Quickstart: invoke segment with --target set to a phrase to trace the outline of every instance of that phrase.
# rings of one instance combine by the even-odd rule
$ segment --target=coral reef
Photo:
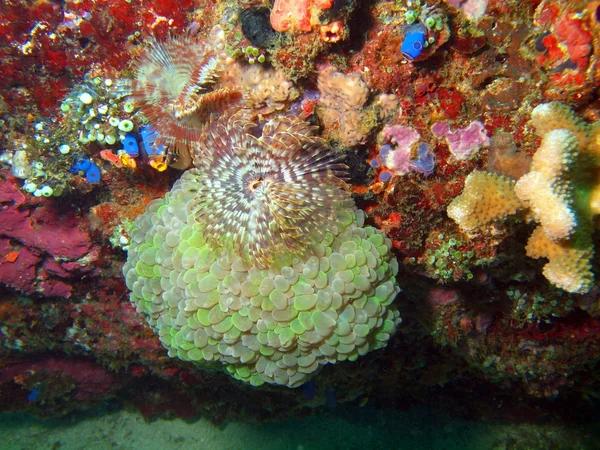
[[[270,15],[270,22],[274,30],[293,34],[310,32],[317,29],[322,42],[336,43],[346,37],[348,33],[345,29],[345,16],[349,14],[354,7],[353,2],[341,1],[336,4],[331,0],[302,0],[298,1],[286,0],[275,0]]]
[[[305,414],[332,402],[391,408],[425,403],[449,413],[476,418],[589,420],[597,415],[600,297],[597,285],[598,133],[600,106],[597,96],[600,31],[597,1],[376,0],[369,2],[346,1],[84,0],[67,2],[6,0],[0,12],[0,409],[53,416],[107,401],[136,407],[147,417],[208,415],[216,424],[230,418],[278,419]],[[125,263],[133,301],[122,278]],[[302,222],[317,229],[307,237]],[[197,165],[184,174],[174,169]],[[282,190],[281,179],[295,183]],[[400,285],[404,292],[390,303]],[[358,358],[357,363],[331,363]]]
[[[288,0],[276,0],[270,13],[270,20],[271,24],[276,31],[285,32],[285,31],[294,32],[307,32],[312,30],[313,26],[317,24],[317,17],[322,10],[331,8],[333,2],[326,0],[305,0],[296,2]]]
[[[548,100],[572,101],[577,102],[582,100],[591,93],[597,82],[597,52],[595,48],[598,44],[597,35],[598,33],[596,11],[598,5],[593,2],[556,2],[542,1],[535,11],[534,24],[539,28],[535,39],[536,61],[540,69],[545,75],[544,80],[543,93]]]
[[[556,397],[560,389],[573,383],[570,375],[573,370],[586,365],[589,361],[587,354],[596,352],[599,345],[596,332],[599,325],[597,319],[574,318],[572,321],[554,320],[552,325],[543,327],[528,323],[521,328],[511,327],[508,322],[495,319],[489,310],[469,308],[469,302],[460,291],[436,288],[428,292],[427,309],[432,313],[431,322],[434,337],[443,345],[454,349],[464,356],[466,362],[474,369],[483,372],[487,378],[501,377],[508,381],[529,380],[525,382],[527,394],[546,399]],[[544,299],[538,293],[536,296],[540,303],[551,300],[551,295]],[[519,299],[523,298],[522,293],[514,293]]]

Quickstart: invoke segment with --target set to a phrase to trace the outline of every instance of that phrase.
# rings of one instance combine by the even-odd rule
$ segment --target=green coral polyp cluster
[[[511,317],[518,323],[551,323],[553,318],[565,316],[572,310],[575,304],[573,295],[564,292],[557,289],[551,289],[529,292],[521,291],[518,287],[512,286],[506,290],[506,294],[513,302]]]
[[[488,258],[476,259],[474,250],[461,251],[463,243],[453,238],[444,240],[444,234],[439,234],[438,238],[441,242],[437,248],[427,248],[423,258],[424,263],[430,276],[443,282],[451,281],[452,280],[457,281],[463,278],[470,281],[473,278],[472,267],[485,265],[491,262]]]
[[[165,198],[151,203],[146,213],[138,217],[129,231],[131,241],[128,260],[124,268],[127,284],[132,291],[131,299],[159,335],[170,356],[204,365],[221,365],[235,378],[258,386],[265,382],[294,387],[301,385],[325,364],[348,360],[353,361],[368,352],[385,346],[400,320],[398,311],[392,303],[399,290],[395,278],[399,264],[390,252],[391,242],[378,230],[369,226],[363,227],[364,214],[356,209],[340,209],[335,227],[314,243],[305,258],[283,258],[268,269],[254,267],[230,249],[209,243],[203,236],[204,225],[196,220],[193,209],[199,174],[192,170],[185,173]]]
[[[430,32],[440,31],[442,30],[447,19],[441,10],[433,5],[427,5],[426,3],[419,0],[408,0],[405,6],[403,5],[406,10],[404,14],[404,18],[407,24],[412,24],[418,21],[424,24]]]
[[[87,77],[85,83],[73,89],[62,102],[60,107],[65,123],[77,132],[77,143],[83,145],[94,142],[104,145],[113,145],[119,143],[126,133],[133,130],[133,123],[130,119],[135,111],[133,104],[124,100],[114,88],[114,81],[109,78],[102,79],[98,77],[92,78]]]

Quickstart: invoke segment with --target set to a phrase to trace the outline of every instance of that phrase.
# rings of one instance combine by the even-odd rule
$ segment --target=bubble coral
[[[156,331],[170,355],[205,366],[222,367],[235,378],[257,385],[267,382],[292,387],[300,386],[326,364],[346,360],[352,361],[372,350],[383,347],[400,321],[398,311],[392,302],[399,291],[395,278],[399,266],[391,253],[391,241],[379,230],[363,224],[365,214],[353,207],[343,187],[343,166],[324,149],[323,140],[312,135],[313,128],[295,118],[285,118],[265,123],[259,136],[242,112],[230,118],[224,117],[211,126],[207,139],[195,160],[196,167],[185,172],[165,198],[153,201],[129,230],[131,241],[124,273],[132,301]]]

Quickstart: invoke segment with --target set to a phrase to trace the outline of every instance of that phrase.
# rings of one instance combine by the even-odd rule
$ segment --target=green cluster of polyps
[[[570,312],[575,305],[575,299],[573,295],[557,289],[549,288],[541,291],[531,290],[522,290],[515,286],[510,286],[505,292],[512,301],[512,305],[511,318],[515,320],[517,324],[532,323],[551,323],[552,319],[564,316]]]
[[[441,234],[437,236],[441,243],[435,248],[427,248],[422,260],[427,268],[427,272],[430,276],[443,282],[454,280],[456,281],[462,278],[469,280],[473,279],[472,268],[492,262],[486,258],[476,259],[474,251],[470,250],[464,252],[459,249],[464,244],[453,238],[445,239],[445,235]]]
[[[443,10],[434,5],[428,5],[425,1],[417,0],[407,0],[403,9],[405,9],[404,18],[407,24],[411,24],[419,22],[425,25],[430,33],[424,44],[425,47],[435,42],[435,34],[443,30],[448,20],[446,15]]]
[[[67,125],[78,130],[77,141],[82,144],[94,142],[104,145],[114,145],[124,138],[125,134],[133,130],[134,124],[132,120],[135,110],[132,103],[115,94],[116,90],[114,86],[115,81],[109,78],[94,77],[96,78],[87,78],[85,82],[73,89],[62,102],[60,108]]]
[[[166,198],[152,202],[145,213],[138,217],[129,231],[130,243],[128,258],[123,270],[132,300],[158,334],[169,355],[200,364],[222,364],[233,377],[259,386],[265,382],[294,387],[301,385],[324,364],[356,359],[370,351],[385,346],[400,320],[398,311],[392,303],[399,290],[395,278],[399,266],[390,251],[392,243],[378,230],[369,226],[363,227],[363,211],[352,209],[339,210],[337,229],[326,233],[321,241],[313,244],[308,256],[302,260],[295,257],[290,265],[275,265],[266,271],[253,267],[230,250],[209,245],[203,236],[203,225],[196,220],[193,210],[197,186],[197,171],[191,169],[178,180]]]
[[[243,51],[246,55],[250,64],[254,64],[255,62],[264,63],[265,61],[265,56],[261,51],[261,50],[255,47],[251,46],[247,46],[247,47],[243,49]]]
[[[91,156],[86,148],[87,144],[94,142],[104,145],[119,144],[126,134],[134,129],[133,117],[135,112],[132,104],[119,94],[119,89],[114,86],[115,82],[111,78],[87,77],[83,83],[74,87],[61,103],[60,107],[61,121],[41,117],[33,123],[32,132],[26,140],[15,142],[15,151],[0,153],[0,165],[8,165],[15,176],[23,180],[23,189],[35,196],[40,197],[60,196],[71,183],[72,175],[69,170],[78,157]]]

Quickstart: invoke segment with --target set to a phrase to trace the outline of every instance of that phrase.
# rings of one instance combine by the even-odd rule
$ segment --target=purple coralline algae
[[[413,172],[417,172],[427,175],[431,174],[435,163],[434,157],[426,143],[422,143],[419,145],[416,158],[412,158],[412,154],[411,150],[412,146],[418,142],[421,137],[419,133],[411,127],[400,125],[394,125],[383,129],[382,133],[384,140],[387,144],[381,146],[379,156],[382,165],[393,171],[396,175],[403,175]],[[380,174],[381,181],[387,181],[391,176],[391,172],[386,172],[389,176],[384,176],[385,180],[381,178],[384,173]]]
[[[410,149],[411,146],[421,138],[420,134],[415,130],[407,126],[399,125],[395,125],[393,126],[385,127],[382,132],[384,139],[398,148],[406,149]]]
[[[380,154],[380,159],[383,165],[400,175],[405,175],[411,171],[410,156],[411,158],[411,148],[421,137],[417,131],[409,127],[401,125],[395,125],[383,129],[382,133],[385,141],[390,143],[390,145],[385,145],[381,147]]]
[[[460,161],[467,160],[483,146],[489,146],[489,138],[485,133],[483,124],[478,121],[473,121],[468,127],[459,129],[452,131],[450,125],[446,122],[439,122],[433,125],[431,129],[434,135],[439,138],[445,138],[450,151],[455,158]]]

